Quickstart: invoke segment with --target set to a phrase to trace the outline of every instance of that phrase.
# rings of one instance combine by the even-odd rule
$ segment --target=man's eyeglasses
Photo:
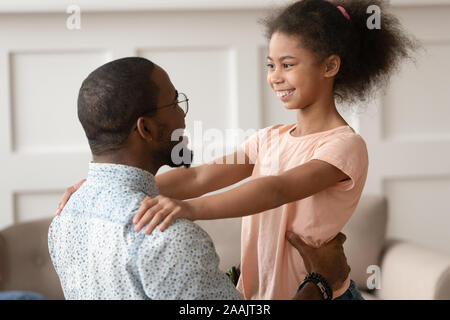
[[[156,110],[172,106],[177,105],[181,108],[184,113],[185,117],[188,111],[189,107],[188,100],[189,102],[189,100],[186,95],[187,94],[182,93],[178,93],[178,91],[176,91],[176,97],[175,102],[172,103],[167,105],[161,106],[156,108]]]
[[[188,101],[189,101],[185,93],[178,93],[178,91],[176,91],[176,97],[174,102],[167,105],[162,105],[164,106],[157,107],[147,113],[143,114],[142,116],[149,114],[153,115],[155,113],[160,109],[161,109],[177,105],[181,108],[184,113],[185,117],[188,111],[189,107]]]
[[[186,94],[177,92],[176,90],[176,97],[174,102],[169,104],[154,108],[150,111],[145,113],[140,116],[153,116],[158,110],[169,107],[176,106],[180,107],[184,114],[185,117],[189,109],[189,102],[188,104],[189,99],[187,98]],[[137,127],[135,127],[134,130],[137,130]]]

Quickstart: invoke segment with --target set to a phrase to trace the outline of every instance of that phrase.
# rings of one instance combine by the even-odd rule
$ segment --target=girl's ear
[[[324,77],[326,78],[330,78],[336,76],[339,71],[340,67],[341,61],[340,57],[337,55],[332,55],[326,59],[325,62],[325,70]]]

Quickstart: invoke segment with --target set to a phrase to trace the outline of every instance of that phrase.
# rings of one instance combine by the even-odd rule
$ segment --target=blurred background
[[[23,222],[52,216],[65,188],[86,177],[90,154],[86,138],[77,117],[76,105],[78,90],[83,79],[97,67],[111,60],[127,56],[142,56],[150,59],[165,69],[178,90],[187,94],[190,99],[190,109],[186,119],[188,132],[194,132],[194,122],[201,123],[203,130],[214,128],[225,134],[226,129],[257,129],[279,123],[292,123],[296,121],[295,111],[286,112],[265,81],[267,46],[259,20],[287,1],[245,0],[235,1],[215,0],[204,1],[190,0],[119,1],[1,0],[0,5],[0,150],[1,172],[0,195],[0,229]],[[344,116],[355,130],[361,134],[367,143],[369,154],[369,174],[364,193],[384,195],[387,199],[389,215],[387,237],[409,240],[450,254],[450,88],[448,78],[450,71],[450,1],[410,0],[391,0],[392,10],[397,14],[405,28],[422,42],[425,50],[417,52],[416,63],[405,63],[393,79],[390,86],[368,105],[340,106]]]

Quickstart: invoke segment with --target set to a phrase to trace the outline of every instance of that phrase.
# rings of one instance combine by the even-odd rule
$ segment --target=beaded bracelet
[[[297,291],[297,293],[309,282],[313,282],[319,289],[322,295],[324,300],[331,300],[332,298],[332,291],[326,279],[318,273],[312,272],[313,273],[308,273],[299,287]]]

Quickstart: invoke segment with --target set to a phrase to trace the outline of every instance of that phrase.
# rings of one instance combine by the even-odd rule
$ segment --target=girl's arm
[[[252,180],[233,189],[219,194],[192,200],[188,202],[193,208],[195,213],[194,220],[202,220],[240,217],[249,215],[275,208],[287,203],[303,199],[334,185],[340,181],[347,179],[347,175],[329,163],[319,160],[313,160],[290,170],[284,172],[277,176],[267,176]]]
[[[312,160],[304,164],[284,172],[277,176],[268,176],[254,179],[228,191],[218,194],[186,201],[178,201],[161,196],[144,199],[140,208],[133,221],[136,225],[135,230],[138,231],[150,221],[144,232],[148,234],[163,220],[159,228],[162,232],[175,218],[183,217],[193,220],[200,220],[242,217],[278,207],[284,204],[302,199],[310,196],[349,178],[346,174],[329,163],[319,160]]]
[[[238,152],[234,153],[217,159],[210,163],[195,167],[187,168],[179,168],[160,174],[155,177],[159,192],[163,196],[181,200],[195,198],[210,192],[229,186],[250,176],[253,170],[254,164],[249,164],[249,159],[245,154],[245,162],[239,165]]]

